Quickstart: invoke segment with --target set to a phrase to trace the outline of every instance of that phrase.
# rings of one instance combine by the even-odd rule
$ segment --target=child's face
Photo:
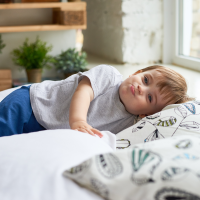
[[[121,101],[124,105],[127,111],[132,114],[136,115],[140,115],[140,117],[142,117],[153,114],[162,110],[166,105],[166,100],[161,96],[159,92],[159,88],[156,86],[157,80],[156,82],[156,78],[159,74],[160,73],[155,70],[152,70],[144,72],[139,71],[134,74],[130,75],[126,80],[122,82],[119,89],[119,93]]]

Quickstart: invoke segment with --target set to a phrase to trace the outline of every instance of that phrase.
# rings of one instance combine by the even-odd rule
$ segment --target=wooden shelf
[[[0,4],[0,9],[25,9],[42,8],[64,8],[65,10],[76,11],[86,10],[86,3],[84,2],[65,2],[67,3],[61,2],[56,3],[52,2],[48,2],[50,3],[14,3],[4,4]]]
[[[11,26],[7,27],[3,26],[2,28],[0,25],[0,33],[13,32],[23,32],[40,31],[46,31],[61,30],[78,29],[86,29],[86,25],[69,26],[61,25],[57,25],[51,24],[53,25],[39,25],[23,26]]]
[[[80,29],[86,29],[87,25],[86,24],[86,3],[84,2],[69,2],[65,3],[59,2],[57,3],[51,2],[47,3],[16,3],[4,4],[0,4],[0,13],[2,9],[32,9],[45,8],[49,8],[53,10],[53,15],[52,24],[46,25],[30,25],[8,26],[0,26],[0,33],[11,32],[16,32],[37,31],[42,31],[59,30]],[[70,17],[68,14],[68,18],[60,21],[60,17],[66,16],[64,15],[61,16],[61,12],[65,14],[66,14],[70,13]],[[79,18],[79,21],[76,21],[77,18]],[[78,14],[78,17],[75,16]],[[71,15],[71,20],[70,18]],[[70,21],[69,23],[67,22]]]

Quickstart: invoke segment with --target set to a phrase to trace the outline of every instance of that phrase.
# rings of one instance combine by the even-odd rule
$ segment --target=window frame
[[[172,3],[174,3],[174,9],[175,7],[174,14],[174,20],[175,24],[174,33],[174,45],[173,50],[174,50],[173,54],[172,63],[178,65],[186,67],[192,69],[200,71],[200,59],[187,56],[181,55],[179,55],[179,42],[181,35],[179,33],[180,30],[179,17],[179,7],[182,6],[183,1],[181,0],[176,0]],[[180,19],[181,20],[183,20],[183,18]]]

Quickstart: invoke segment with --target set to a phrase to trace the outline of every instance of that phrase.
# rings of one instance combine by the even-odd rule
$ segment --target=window
[[[195,69],[199,69],[200,71],[200,0],[176,0],[175,3],[175,49],[173,61],[176,65],[177,64]]]

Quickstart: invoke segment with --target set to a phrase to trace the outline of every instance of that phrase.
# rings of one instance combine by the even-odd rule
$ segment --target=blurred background
[[[43,8],[35,9],[2,9],[0,3],[0,32],[3,40],[6,46],[0,55],[0,69],[11,69],[13,81],[26,79],[26,75],[25,70],[21,70],[12,62],[11,52],[14,48],[18,48],[24,41],[28,37],[30,41],[34,41],[37,36],[42,40],[53,46],[50,55],[55,56],[70,48],[74,48],[79,52],[87,52],[87,68],[91,68],[100,64],[108,64],[117,68],[123,74],[124,79],[139,69],[155,64],[167,66],[174,69],[180,73],[186,78],[189,88],[189,95],[200,99],[200,4],[200,0],[83,0],[78,2],[86,2],[87,27],[84,29],[78,27],[65,30],[30,31],[12,32],[1,32],[2,28],[6,26],[48,25],[52,24],[52,17],[53,13],[52,9]],[[42,75],[43,79],[49,79],[56,80],[64,78],[55,68],[49,70],[44,69]],[[13,3],[20,3],[20,1],[16,1]],[[72,4],[74,2],[67,2]]]

